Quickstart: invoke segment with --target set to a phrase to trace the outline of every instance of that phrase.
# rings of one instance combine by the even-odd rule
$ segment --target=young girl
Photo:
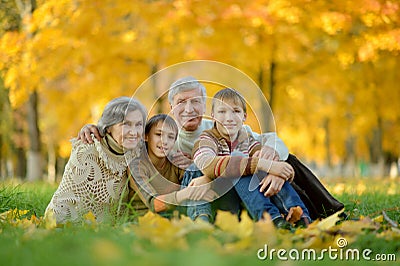
[[[208,201],[212,201],[215,196],[215,192],[211,190],[209,185],[198,187],[193,186],[182,188],[181,183],[184,178],[185,171],[169,161],[167,156],[171,151],[175,143],[178,132],[178,128],[173,118],[165,114],[158,114],[149,119],[145,127],[145,140],[147,149],[147,153],[143,153],[140,157],[131,162],[129,166],[130,170],[130,179],[131,197],[135,200],[137,195],[142,201],[142,207],[139,202],[134,208],[144,210],[146,207],[152,211],[168,217],[177,206],[184,205],[186,201],[197,201],[201,200]],[[190,215],[193,220],[202,215],[198,213]]]

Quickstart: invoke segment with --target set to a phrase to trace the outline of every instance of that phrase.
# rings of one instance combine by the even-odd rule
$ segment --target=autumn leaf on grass
[[[258,221],[254,224],[254,231],[253,233],[256,245],[260,245],[260,246],[264,244],[274,245],[276,243],[277,239],[277,231],[275,227],[269,214],[265,212],[263,219],[262,219]]]
[[[176,218],[171,220],[171,224],[176,227],[180,229],[177,233],[178,235],[183,237],[192,232],[206,232],[208,233],[214,230],[214,226],[209,223],[204,221],[200,219],[198,219],[194,221],[190,218],[186,216],[182,215],[180,218]]]
[[[331,228],[330,232],[331,231],[335,233],[339,233],[341,235],[358,235],[362,233],[366,230],[375,230],[379,229],[379,225],[369,218],[367,217],[366,217],[362,219],[357,221],[349,220],[350,221],[345,221],[342,223]]]
[[[231,251],[242,250],[248,248],[254,241],[253,235],[254,229],[254,223],[248,215],[247,212],[242,212],[241,219],[240,223],[237,216],[229,212],[219,211],[217,214],[215,225],[223,231],[221,232],[228,234],[225,238],[225,244],[224,246],[226,251]]]
[[[54,213],[55,212],[51,209],[49,209],[49,210],[45,212],[44,220],[44,224],[46,229],[52,229],[56,227],[57,227],[57,225]]]
[[[90,226],[95,227],[97,226],[97,223],[95,215],[90,211],[83,216],[84,220],[84,222],[85,224]]]
[[[287,221],[293,224],[300,220],[301,217],[303,213],[303,211],[300,206],[295,206],[297,207],[291,207],[288,214],[286,218]]]
[[[3,222],[10,222],[15,221],[21,219],[21,217],[29,212],[29,210],[21,210],[15,209],[11,209],[7,211],[0,214],[0,221]]]
[[[315,225],[319,230],[324,231],[325,231],[331,228],[340,220],[339,215],[345,210],[343,209],[339,211],[324,219],[316,223]],[[314,224],[313,222],[310,226]]]
[[[254,222],[250,219],[246,211],[241,214],[241,221],[239,222],[237,215],[231,213],[226,211],[218,211],[216,218],[216,220],[215,225],[225,232],[231,233],[232,234],[240,238],[246,237],[252,234],[253,232],[253,226]]]
[[[333,233],[329,233],[329,230],[333,228],[340,219],[339,216],[344,210],[341,210],[330,216],[322,220],[321,221],[317,220],[312,223],[305,229],[300,229],[296,230],[294,239],[300,244],[301,248],[319,247],[323,248],[331,244],[334,238]]]
[[[174,249],[172,248],[187,249],[187,244],[186,239],[181,237],[179,233],[181,229],[178,223],[173,224],[171,221],[157,214],[151,212],[147,212],[143,217],[139,217],[139,222],[138,226],[134,227],[133,229],[137,236],[148,240],[159,247],[166,249]]]
[[[111,241],[107,239],[96,239],[91,246],[91,253],[93,256],[94,260],[98,262],[100,264],[106,264],[111,265],[114,263],[118,262],[118,261],[123,255],[122,251],[118,245],[112,241]]]

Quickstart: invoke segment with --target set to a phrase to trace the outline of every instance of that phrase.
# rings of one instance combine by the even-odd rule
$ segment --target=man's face
[[[197,129],[201,123],[203,115],[205,112],[206,106],[200,89],[195,89],[191,90],[178,92],[174,97],[171,106],[172,112],[177,122],[178,126],[183,128],[188,131],[193,131]]]

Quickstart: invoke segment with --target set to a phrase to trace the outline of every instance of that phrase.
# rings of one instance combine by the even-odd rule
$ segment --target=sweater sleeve
[[[287,159],[289,155],[289,151],[287,147],[284,142],[280,139],[276,133],[277,132],[269,132],[261,134],[261,135],[253,131],[252,130],[248,125],[245,125],[244,127],[246,131],[250,134],[258,141],[264,145],[273,148],[278,153],[280,160],[285,160]]]
[[[213,179],[220,177],[228,177],[233,178],[253,174],[255,173],[259,158],[253,157],[231,156],[218,156],[218,145],[217,141],[211,136],[207,134],[202,134],[199,139],[195,143],[193,153],[194,162],[196,165],[204,174]]]
[[[178,204],[176,198],[176,191],[167,194],[159,195],[156,190],[151,183],[152,179],[158,177],[156,176],[160,174],[152,169],[150,162],[142,157],[131,162],[129,169],[129,184],[130,188],[137,194],[146,206],[153,212],[159,212],[168,210],[174,208]]]

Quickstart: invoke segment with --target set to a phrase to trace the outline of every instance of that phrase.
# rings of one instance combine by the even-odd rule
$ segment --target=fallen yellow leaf
[[[84,217],[86,223],[93,225],[96,225],[97,223],[95,215],[90,211],[88,213],[83,216],[83,219]]]
[[[44,220],[44,224],[46,229],[52,229],[56,227],[57,227],[56,219],[55,218],[54,211],[51,209],[50,209],[45,212]]]
[[[252,234],[253,232],[253,226],[254,222],[250,219],[246,211],[241,214],[241,221],[238,220],[237,215],[231,213],[226,211],[218,211],[215,224],[217,226],[223,231],[230,233],[240,238],[246,237]]]
[[[317,223],[316,226],[319,230],[324,231],[325,231],[331,228],[340,220],[339,215],[345,210],[343,209],[339,211],[324,219]]]
[[[383,215],[380,215],[374,218],[373,219],[374,222],[381,223],[385,220],[384,219]]]

